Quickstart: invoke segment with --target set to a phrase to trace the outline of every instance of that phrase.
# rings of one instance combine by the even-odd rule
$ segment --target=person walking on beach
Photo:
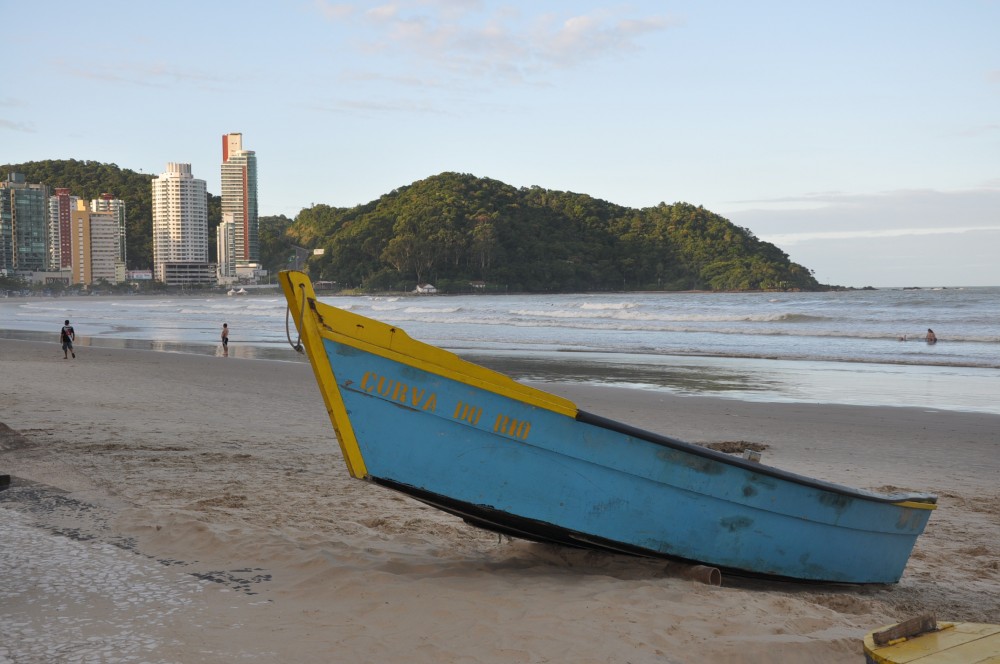
[[[70,325],[70,321],[68,319],[64,321],[64,325],[61,330],[60,336],[63,352],[64,350],[64,359],[68,359],[70,353],[75,360],[75,353],[73,347],[73,342],[75,339],[75,333],[74,328]]]
[[[928,328],[925,340],[928,344],[933,344],[937,342],[936,336],[932,329]]]
[[[221,335],[221,340],[224,352],[224,356],[228,356],[229,329],[227,323],[224,323],[222,328]]]

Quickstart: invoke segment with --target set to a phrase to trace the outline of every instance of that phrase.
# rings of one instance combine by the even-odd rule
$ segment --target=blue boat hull
[[[576,410],[556,398],[524,388],[445,352],[410,340],[402,331],[311,300],[308,309],[316,314],[310,356],[352,473],[413,496],[469,520],[476,525],[535,540],[684,559],[748,573],[817,581],[888,584],[899,580],[917,537],[925,529],[935,498],[925,494],[879,495],[792,474]],[[306,300],[288,298],[292,311],[302,308],[302,318],[296,321],[305,337],[310,335],[310,313],[306,311]]]

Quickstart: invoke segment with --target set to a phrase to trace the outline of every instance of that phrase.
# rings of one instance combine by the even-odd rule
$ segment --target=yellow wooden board
[[[1000,625],[977,623],[958,623],[940,622],[938,630],[899,640],[883,646],[876,646],[871,633],[864,637],[865,653],[869,661],[879,664],[1000,664]]]

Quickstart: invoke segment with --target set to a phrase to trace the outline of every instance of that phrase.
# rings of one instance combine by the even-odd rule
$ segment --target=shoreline
[[[587,353],[556,350],[531,352],[461,348],[449,350],[465,359],[524,381],[610,386],[639,390],[666,390],[680,396],[703,396],[766,403],[803,403],[926,408],[945,411],[1000,414],[1000,402],[995,397],[996,368],[947,365],[919,365],[845,361],[697,355]],[[219,343],[207,343],[113,338],[79,335],[75,346],[79,348],[140,350],[222,358],[223,352]],[[285,340],[273,343],[231,342],[228,353],[230,359],[276,361],[307,364],[306,356],[293,352]],[[49,344],[54,335],[40,332],[0,329],[0,340]]]
[[[766,662],[789,659],[836,663],[859,661],[863,633],[919,613],[936,612],[939,619],[1000,623],[1000,571],[995,552],[1000,503],[999,415],[904,408],[754,402],[576,383],[540,384],[591,412],[696,443],[743,441],[763,444],[763,463],[858,488],[901,488],[938,493],[940,502],[898,585],[796,584],[726,576],[720,589],[665,575],[662,562],[510,540],[470,527],[461,520],[348,475],[310,368],[306,364],[91,347],[64,361],[57,345],[1,339],[0,471],[16,478],[13,487],[0,493],[0,510],[12,535],[0,541],[0,562],[18,582],[0,590],[0,654],[16,661],[62,661],[72,655],[127,662],[140,649],[143,661],[441,662],[575,661]]]
[[[476,291],[420,293],[416,291],[362,291],[354,289],[335,290],[316,288],[316,292],[321,296],[416,297],[437,297],[444,298],[470,295],[487,296],[560,295],[577,295],[598,296],[606,294],[623,295],[637,294],[646,295],[683,295],[692,294],[701,295],[764,294],[850,292],[881,291],[930,291],[967,290],[1000,288],[1000,285],[910,286],[848,286],[824,284],[819,289],[710,290],[706,289],[655,290],[543,291],[516,291],[500,290],[485,292]],[[239,296],[282,294],[280,283],[264,284],[236,284],[200,288],[154,291],[118,292],[87,294],[78,293],[60,294],[0,295],[0,299],[10,299],[30,301],[68,300],[85,299],[96,297],[203,297],[208,294],[230,297],[228,290],[238,286],[248,290]]]

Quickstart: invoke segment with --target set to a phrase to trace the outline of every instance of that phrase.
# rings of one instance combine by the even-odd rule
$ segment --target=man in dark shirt
[[[70,320],[65,320],[64,325],[61,331],[61,336],[62,348],[64,351],[64,359],[68,359],[70,353],[74,359],[75,357],[75,353],[73,347],[73,342],[75,339],[75,333],[74,329],[70,324]]]

